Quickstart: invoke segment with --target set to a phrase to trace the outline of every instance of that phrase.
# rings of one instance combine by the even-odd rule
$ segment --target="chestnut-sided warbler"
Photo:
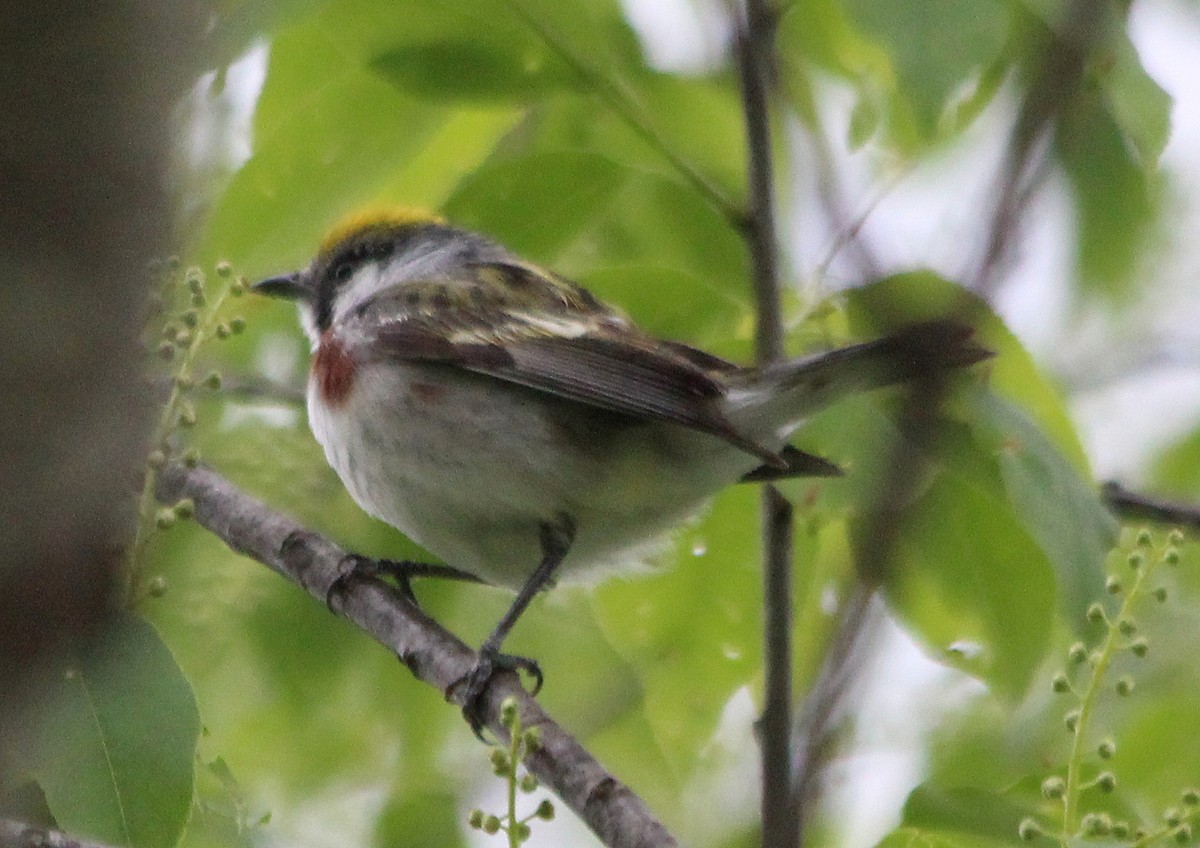
[[[969,341],[970,331],[945,321],[920,325],[883,339],[764,367],[741,367],[681,343],[657,340],[575,283],[519,257],[492,240],[430,216],[397,212],[359,217],[334,231],[306,269],[257,283],[256,291],[298,301],[314,353],[307,393],[310,426],[331,464],[357,503],[463,572],[519,591],[513,605],[483,646],[464,699],[470,708],[497,667],[522,667],[541,677],[533,661],[498,653],[503,640],[533,596],[556,576],[580,575],[638,559],[717,491],[739,481],[838,473],[835,465],[789,446],[785,440],[810,415],[838,398],[938,370],[968,366],[989,354]]]

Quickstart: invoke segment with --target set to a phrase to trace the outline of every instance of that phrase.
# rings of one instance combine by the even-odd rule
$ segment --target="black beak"
[[[273,297],[294,300],[306,300],[312,297],[312,291],[306,283],[302,272],[292,272],[294,273],[268,278],[257,282],[252,285],[252,290],[258,293]]]

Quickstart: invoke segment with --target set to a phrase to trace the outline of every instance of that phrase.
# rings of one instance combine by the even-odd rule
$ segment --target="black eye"
[[[354,269],[352,264],[348,262],[342,262],[334,269],[334,276],[336,280],[343,282],[349,279],[352,275]]]

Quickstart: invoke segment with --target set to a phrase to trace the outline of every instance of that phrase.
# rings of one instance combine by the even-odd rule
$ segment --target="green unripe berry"
[[[176,347],[183,348],[189,346],[193,339],[193,334],[187,330],[180,329],[175,338],[175,343]]]
[[[1068,659],[1072,664],[1077,665],[1082,664],[1087,658],[1087,648],[1082,642],[1076,642],[1068,649]]]
[[[192,294],[190,300],[193,307],[202,307],[206,305],[207,301],[205,294],[201,291]]]
[[[195,408],[189,403],[181,403],[178,422],[181,427],[188,428],[194,427],[197,422],[197,416]]]
[[[1092,603],[1088,608],[1086,612],[1086,618],[1088,622],[1095,623],[1099,623],[1104,621],[1106,616],[1102,605],[1098,603]]]
[[[500,819],[494,815],[485,815],[481,824],[481,830],[488,834],[494,834],[500,830]]]
[[[1181,811],[1176,808],[1170,808],[1163,812],[1163,818],[1167,825],[1173,827],[1180,824],[1183,818]]]
[[[1018,837],[1024,841],[1032,841],[1042,834],[1042,830],[1036,821],[1031,818],[1025,818],[1020,823],[1018,827]]]
[[[233,296],[238,297],[242,296],[249,288],[249,283],[247,279],[243,277],[238,277],[230,286],[230,292]]]
[[[1192,837],[1192,829],[1189,824],[1183,823],[1174,829],[1171,835],[1175,842],[1182,845],[1190,842]]]
[[[1168,594],[1165,587],[1157,587],[1152,593],[1155,600],[1159,603],[1163,603],[1167,600]]]
[[[1109,760],[1116,754],[1116,744],[1114,740],[1110,739],[1105,739],[1097,746],[1097,753],[1100,758],[1104,760]]]
[[[189,309],[181,313],[179,317],[180,320],[186,327],[194,329],[198,324],[199,320],[199,315],[196,309]]]
[[[1084,815],[1081,821],[1081,829],[1085,835],[1095,837],[1105,836],[1111,833],[1112,825],[1111,817],[1104,813],[1089,813]]]
[[[189,468],[194,468],[199,465],[200,457],[199,453],[195,448],[190,448],[183,454],[182,459],[184,465]]]
[[[168,584],[166,578],[161,575],[155,575],[149,582],[147,589],[148,594],[152,597],[158,598],[164,596],[168,589]]]
[[[235,334],[239,334],[244,331],[246,324],[245,318],[241,316],[235,316],[229,320],[229,328],[231,333]]]
[[[1065,782],[1061,777],[1055,776],[1044,779],[1041,785],[1041,792],[1044,797],[1049,800],[1057,800],[1062,798],[1065,793]]]
[[[215,270],[218,276],[222,278],[226,278],[230,276],[232,272],[232,266],[230,262],[225,260],[216,263]]]
[[[483,810],[477,808],[470,811],[467,822],[469,826],[474,829],[481,829],[485,815]]]
[[[532,727],[526,729],[523,733],[522,741],[526,754],[531,754],[537,752],[541,748],[540,737],[540,730],[536,727]]]
[[[1116,778],[1114,773],[1110,771],[1100,772],[1095,781],[1095,785],[1103,792],[1107,794],[1113,792],[1116,787]]]
[[[507,751],[500,748],[493,748],[489,755],[489,759],[495,773],[499,775],[506,774],[510,769],[512,763]]]
[[[147,459],[147,463],[152,469],[159,470],[165,466],[167,459],[165,453],[161,450],[156,449],[150,452]]]
[[[1136,545],[1139,547],[1146,548],[1152,546],[1152,536],[1148,528],[1143,528],[1138,531],[1136,539]]]
[[[181,260],[179,256],[172,254],[167,257],[166,261],[166,265],[169,270],[178,270],[181,266]]]
[[[1068,731],[1073,733],[1077,730],[1081,714],[1080,710],[1076,709],[1066,713],[1064,717],[1064,723]]]
[[[1144,564],[1145,560],[1144,554],[1139,551],[1135,551],[1129,555],[1127,561],[1130,568],[1135,571],[1140,570]]]
[[[514,697],[511,696],[504,699],[500,708],[500,721],[503,726],[511,730],[516,724],[518,714],[517,709],[517,703]]]
[[[1184,535],[1181,529],[1177,528],[1173,528],[1168,534],[1167,541],[1170,546],[1179,546],[1183,544],[1184,540]]]
[[[155,522],[158,529],[165,530],[173,526],[176,522],[176,517],[174,511],[169,508],[161,508],[156,513]]]
[[[1060,672],[1053,677],[1051,685],[1052,691],[1056,693],[1066,693],[1070,691],[1070,682],[1066,674]]]
[[[1136,632],[1137,628],[1136,622],[1132,619],[1127,618],[1119,620],[1118,629],[1121,634],[1127,636],[1131,636]]]
[[[518,783],[520,790],[526,793],[530,793],[536,790],[539,786],[536,776],[526,773]]]
[[[1146,656],[1148,652],[1148,641],[1145,637],[1134,640],[1130,646],[1131,653],[1140,658]]]
[[[512,834],[518,842],[523,842],[529,839],[531,833],[531,829],[527,823],[522,822],[516,824],[513,828]]]
[[[555,809],[553,803],[548,799],[543,799],[540,803],[535,813],[538,818],[548,821],[553,820],[555,816]]]
[[[181,520],[188,520],[194,516],[195,508],[194,501],[190,498],[183,498],[176,503],[172,509],[177,518]]]
[[[1164,554],[1163,560],[1167,565],[1172,566],[1178,565],[1180,558],[1180,552],[1178,548],[1174,547],[1169,547]]]
[[[168,361],[173,358],[175,351],[174,345],[169,342],[162,342],[157,349],[157,355],[162,359]]]
[[[1123,676],[1116,682],[1115,689],[1116,693],[1121,696],[1127,696],[1133,692],[1135,686],[1134,681],[1130,676]]]
[[[230,336],[231,332],[229,325],[223,322],[217,324],[214,329],[214,333],[217,338],[222,340],[226,339]]]
[[[1192,807],[1200,806],[1200,789],[1188,787],[1181,794],[1181,798],[1183,805]]]
[[[1130,826],[1127,821],[1120,820],[1113,822],[1112,831],[1112,835],[1119,840],[1126,840],[1130,833]]]
[[[207,375],[204,380],[203,383],[205,387],[211,390],[219,390],[222,384],[222,379],[220,373],[214,370]]]
[[[1115,576],[1110,576],[1106,579],[1105,588],[1109,594],[1118,594],[1123,590],[1123,586],[1119,578]]]

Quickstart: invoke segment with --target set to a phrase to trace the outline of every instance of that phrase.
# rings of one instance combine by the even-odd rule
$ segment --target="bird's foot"
[[[481,733],[485,723],[485,696],[494,676],[502,672],[524,672],[532,678],[534,683],[531,694],[536,695],[541,689],[543,682],[543,674],[538,663],[531,658],[503,653],[485,646],[481,651],[475,664],[468,673],[451,685],[446,693],[447,700],[460,700],[464,717],[477,737],[482,741],[486,741]]]

